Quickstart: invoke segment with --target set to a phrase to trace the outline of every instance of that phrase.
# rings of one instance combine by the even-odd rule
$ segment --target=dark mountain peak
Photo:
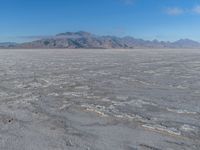
[[[85,37],[92,36],[92,34],[88,32],[83,31],[80,31],[76,32],[70,32],[60,33],[55,36],[70,36],[68,37],[76,36]]]
[[[135,38],[131,36],[126,36],[122,38],[129,40],[132,39],[130,40],[135,39]]]
[[[60,33],[55,36],[70,36],[75,34],[72,32],[66,32],[64,33]]]
[[[158,43],[161,42],[156,39],[155,39],[151,42]]]
[[[88,32],[82,31],[79,31],[77,32],[74,33],[81,36],[92,36],[92,34]]]

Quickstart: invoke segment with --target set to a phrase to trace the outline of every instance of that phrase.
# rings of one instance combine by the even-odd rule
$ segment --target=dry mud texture
[[[0,150],[200,150],[200,50],[0,50]]]

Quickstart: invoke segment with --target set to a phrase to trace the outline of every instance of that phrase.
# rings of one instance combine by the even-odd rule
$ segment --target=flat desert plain
[[[200,150],[200,50],[178,49],[160,49],[152,50],[148,49],[126,50],[57,50],[0,50],[0,150]]]

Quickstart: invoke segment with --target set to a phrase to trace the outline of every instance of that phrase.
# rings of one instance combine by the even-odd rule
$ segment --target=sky
[[[100,35],[131,36],[148,40],[159,39],[157,40],[172,41],[187,38],[200,41],[200,0],[0,0],[0,42],[5,42],[9,41],[16,42],[22,42],[36,39],[39,37],[47,36],[69,31],[75,32],[76,31],[85,31]]]

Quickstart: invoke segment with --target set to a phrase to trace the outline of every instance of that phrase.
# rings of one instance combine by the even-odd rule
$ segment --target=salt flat
[[[118,150],[200,150],[200,50],[171,50],[167,49],[147,50],[64,50],[55,50],[0,50],[0,149],[4,150]]]

